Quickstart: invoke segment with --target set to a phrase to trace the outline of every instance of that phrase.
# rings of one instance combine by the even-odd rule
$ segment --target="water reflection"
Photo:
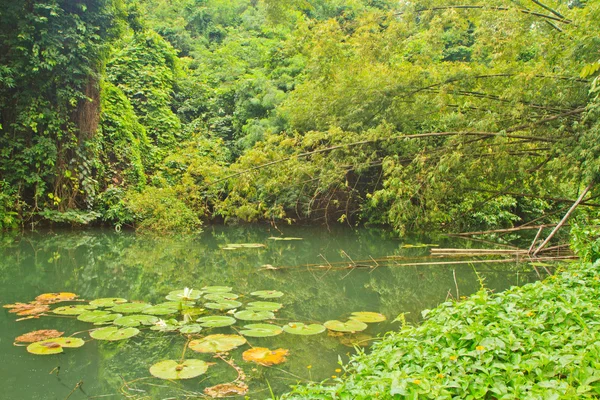
[[[428,247],[410,247],[420,243],[432,243],[447,247],[469,247],[477,244],[445,238],[423,237],[391,238],[388,233],[374,230],[326,230],[317,228],[291,227],[284,230],[285,236],[302,237],[303,241],[274,241],[267,238],[282,234],[265,227],[210,227],[200,236],[180,238],[160,238],[98,230],[50,232],[1,237],[0,248],[0,289],[2,304],[30,300],[42,292],[72,291],[87,299],[112,296],[159,303],[169,291],[186,287],[200,288],[207,285],[229,285],[240,295],[263,289],[277,289],[287,294],[280,300],[286,306],[277,314],[281,325],[289,321],[322,322],[331,319],[344,319],[352,311],[377,311],[386,315],[389,321],[369,327],[365,334],[374,337],[399,325],[391,321],[400,313],[405,313],[408,322],[418,322],[422,310],[433,307],[449,298],[474,293],[480,286],[478,276],[484,280],[487,288],[498,291],[513,285],[526,283],[537,278],[528,265],[511,263],[401,266],[409,261],[427,262]],[[72,319],[50,317],[16,323],[14,315],[3,312],[0,317],[0,341],[4,362],[0,367],[0,375],[7,384],[7,398],[49,398],[64,399],[79,382],[84,384],[71,395],[71,399],[113,394],[117,399],[126,395],[150,398],[169,396],[180,398],[202,391],[204,387],[234,379],[236,372],[222,362],[213,367],[205,380],[198,379],[176,384],[149,378],[148,367],[156,361],[180,357],[186,339],[181,336],[148,332],[122,343],[100,343],[92,341],[82,348],[59,356],[37,357],[11,345],[15,336],[36,329],[60,329],[69,333],[89,329],[89,325]],[[284,334],[273,338],[250,339],[252,346],[291,349],[288,363],[272,368],[255,367],[241,360],[242,349],[232,353],[233,358],[247,371],[251,388],[257,396],[269,397],[267,381],[277,394],[301,379],[323,380],[335,372],[339,354],[344,358],[353,349],[344,345],[340,339],[323,334],[311,338]],[[226,250],[220,249],[230,243],[265,243],[266,248]],[[190,357],[209,359],[194,352]],[[351,264],[363,267],[347,269]],[[226,327],[217,332],[230,332]]]

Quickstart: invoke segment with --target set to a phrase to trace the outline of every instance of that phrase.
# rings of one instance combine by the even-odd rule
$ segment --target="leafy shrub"
[[[8,185],[5,181],[0,181],[0,230],[16,228],[20,220],[19,212],[21,208],[21,202],[19,197],[15,190]]]
[[[127,207],[134,215],[135,220],[139,222],[137,226],[142,231],[150,231],[160,233],[191,233],[200,231],[201,222],[197,214],[192,210],[181,200],[177,196],[174,188],[167,188],[147,187],[143,192],[135,192],[131,191],[127,193],[125,200]]]
[[[571,249],[580,257],[582,261],[589,262],[593,262],[600,259],[600,220],[593,220],[588,223],[575,223],[571,229]]]
[[[509,290],[497,295],[482,290],[465,301],[444,303],[430,312],[424,312],[426,320],[421,326],[403,326],[399,332],[390,333],[379,343],[375,345],[371,354],[361,353],[354,357],[346,368],[346,375],[334,381],[332,385],[327,383],[296,387],[292,393],[284,395],[282,399],[389,399],[393,398],[464,399],[490,398],[495,399],[566,399],[596,398],[600,393],[600,326],[597,322],[597,316],[600,311],[600,262],[593,265],[583,263],[544,281]]]

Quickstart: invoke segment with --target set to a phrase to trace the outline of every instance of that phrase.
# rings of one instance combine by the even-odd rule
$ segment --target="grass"
[[[400,331],[389,333],[367,353],[361,352],[352,358],[342,377],[317,384],[297,386],[282,399],[565,399],[597,398],[600,394],[600,274],[600,262],[572,264],[569,268],[543,281],[514,288],[499,294],[482,290],[461,302],[447,302],[430,311],[425,311],[426,319],[420,326],[404,326]]]

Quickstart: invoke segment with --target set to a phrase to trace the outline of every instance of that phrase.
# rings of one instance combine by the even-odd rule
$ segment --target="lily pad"
[[[87,311],[96,309],[96,307],[89,305],[69,305],[71,306],[67,306],[59,307],[57,308],[52,310],[53,313],[61,315],[78,315],[83,313]]]
[[[243,354],[243,358],[245,361],[252,362],[259,364],[259,365],[268,366],[280,364],[286,361],[286,356],[289,355],[289,351],[285,349],[281,349],[271,350],[267,348],[253,348],[244,352]]]
[[[226,352],[234,349],[246,343],[246,339],[242,336],[236,335],[216,334],[207,336],[201,339],[191,341],[189,344],[189,348],[195,351],[203,353],[213,353]]]
[[[221,310],[234,309],[239,307],[242,306],[242,303],[234,300],[221,300],[223,301],[208,303],[204,304],[205,307],[211,309]]]
[[[152,327],[150,329],[155,331],[166,332],[171,332],[176,331],[181,328],[182,324],[181,322],[174,319],[166,320],[166,321],[161,319],[157,321],[156,321]]]
[[[267,239],[275,241],[296,241],[303,240],[303,238],[295,237],[270,237]]]
[[[354,320],[366,323],[373,323],[385,321],[387,319],[385,315],[379,313],[373,312],[353,312],[350,317],[351,320]]]
[[[265,302],[260,301],[256,302],[249,302],[246,308],[250,310],[263,311],[273,311],[273,312],[277,311],[283,307],[283,304],[279,303],[271,302]]]
[[[175,301],[182,300],[187,301],[191,300],[195,300],[201,297],[203,293],[202,291],[194,289],[184,288],[186,289],[172,291],[165,297],[169,300]]]
[[[123,316],[114,320],[113,322],[115,325],[127,327],[136,327],[140,325],[154,325],[158,321],[157,317],[150,315],[145,315],[135,314],[133,315]]]
[[[326,330],[325,326],[318,324],[306,324],[299,322],[292,322],[283,326],[283,330],[288,333],[292,334],[303,335],[313,335],[321,333]]]
[[[327,329],[338,332],[356,332],[366,330],[368,325],[363,322],[355,320],[350,320],[346,322],[342,322],[337,320],[331,320],[324,323],[324,325]]]
[[[118,318],[122,317],[122,314],[112,313],[108,311],[93,310],[91,311],[87,311],[78,315],[77,319],[84,322],[89,322],[98,325],[111,322]]]
[[[213,398],[221,398],[235,396],[245,396],[248,392],[248,385],[243,382],[239,381],[235,381],[205,388],[204,391],[205,394]]]
[[[282,328],[278,326],[270,324],[250,324],[244,326],[244,330],[241,330],[239,333],[245,336],[256,337],[267,337],[279,335],[283,332]]]
[[[127,302],[127,300],[123,298],[118,298],[114,297],[112,298],[103,298],[92,300],[89,304],[96,307],[110,307],[114,306],[118,304],[125,303]]]
[[[233,287],[223,286],[208,286],[201,289],[206,293],[220,293],[231,292],[232,288]]]
[[[277,298],[281,297],[285,294],[284,293],[276,290],[263,290],[259,291],[256,291],[251,293],[251,295],[261,298],[266,299]]]
[[[38,303],[47,304],[52,304],[60,302],[69,301],[76,299],[78,295],[68,292],[59,292],[55,293],[47,293],[39,295],[35,299]]]
[[[41,341],[62,336],[63,332],[58,331],[53,329],[51,330],[38,330],[21,335],[15,338],[15,342],[28,343],[32,343]]]
[[[236,320],[235,318],[227,316],[209,316],[205,317],[202,317],[196,320],[201,326],[209,328],[214,327],[222,327],[229,326],[235,324]]]
[[[270,319],[274,319],[275,315],[269,311],[247,310],[237,312],[234,314],[235,318],[242,320],[255,321]]]
[[[201,360],[193,359],[188,359],[180,363],[174,360],[167,360],[158,362],[150,367],[150,373],[154,376],[161,379],[176,380],[193,378],[202,375],[207,371],[209,364]]]
[[[159,305],[156,305],[146,308],[141,311],[143,314],[154,315],[160,315],[158,316],[173,314],[178,312],[178,309],[175,307]]]
[[[139,313],[148,308],[152,306],[151,305],[147,303],[124,303],[122,304],[117,304],[110,309],[114,312],[123,313]]]
[[[83,339],[70,337],[57,337],[59,338],[48,339],[30,344],[27,348],[27,351],[33,354],[41,355],[45,355],[62,353],[64,348],[75,348],[83,346],[85,342]]]
[[[204,328],[199,324],[189,324],[191,325],[186,325],[180,328],[179,331],[184,334],[191,334],[200,332]]]
[[[127,339],[137,335],[141,332],[136,328],[131,327],[127,328],[119,328],[112,326],[98,329],[90,332],[90,336],[95,339],[99,340],[103,340],[114,341]]]
[[[218,292],[216,293],[209,293],[204,296],[205,299],[217,302],[219,302],[223,300],[234,300],[236,299],[240,296],[234,293]]]

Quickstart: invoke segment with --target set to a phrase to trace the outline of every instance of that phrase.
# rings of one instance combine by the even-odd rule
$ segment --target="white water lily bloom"
[[[159,319],[154,325],[162,328],[166,328],[167,327],[167,323],[163,319]]]
[[[185,287],[182,296],[184,298],[190,298],[192,295],[193,289],[191,288]]]

